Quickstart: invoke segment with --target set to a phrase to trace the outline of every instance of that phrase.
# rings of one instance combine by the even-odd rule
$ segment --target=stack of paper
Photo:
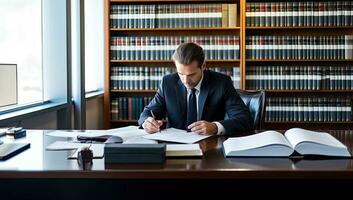
[[[166,156],[169,157],[179,157],[196,156],[201,156],[203,155],[201,150],[199,144],[167,144],[166,152]]]

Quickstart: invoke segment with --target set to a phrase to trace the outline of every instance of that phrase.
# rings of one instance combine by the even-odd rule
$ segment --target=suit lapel
[[[198,120],[201,120],[204,108],[205,103],[209,92],[209,87],[208,78],[209,75],[206,69],[204,72],[204,76],[201,87],[200,91],[199,100],[199,105]]]
[[[187,92],[185,87],[182,83],[180,79],[179,79],[177,84],[175,86],[175,91],[177,95],[177,104],[180,109],[182,118],[184,118],[185,115],[186,117],[186,104]],[[184,120],[186,120],[185,118]]]

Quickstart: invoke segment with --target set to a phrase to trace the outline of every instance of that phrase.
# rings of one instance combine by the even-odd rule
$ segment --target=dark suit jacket
[[[240,131],[248,131],[253,129],[253,120],[249,111],[239,96],[234,88],[230,77],[213,71],[205,70],[199,96],[199,114],[198,119],[205,120],[210,122],[217,121],[223,125],[227,134],[233,134]],[[157,119],[161,119],[167,117],[168,122],[167,127],[172,127],[186,130],[187,94],[187,89],[182,83],[177,73],[174,73],[169,75],[164,76],[161,84],[155,96],[148,106],[146,106],[141,114],[138,122],[140,126],[147,118],[151,116],[150,110],[152,110]]]

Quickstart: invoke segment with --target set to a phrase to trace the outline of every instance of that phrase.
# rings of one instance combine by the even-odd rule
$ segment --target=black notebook
[[[4,143],[0,145],[0,160],[5,160],[12,157],[29,148],[30,148],[30,143]]]

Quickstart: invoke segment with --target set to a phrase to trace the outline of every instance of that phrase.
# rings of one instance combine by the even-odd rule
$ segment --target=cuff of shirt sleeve
[[[212,122],[216,124],[218,130],[217,135],[221,135],[225,134],[225,129],[223,125],[221,123],[217,122]]]

